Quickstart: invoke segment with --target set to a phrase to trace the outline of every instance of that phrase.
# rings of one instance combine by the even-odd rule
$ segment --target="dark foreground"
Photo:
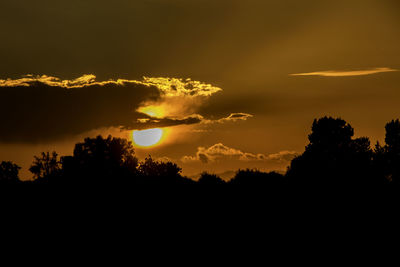
[[[272,194],[298,194],[331,192],[336,195],[353,192],[371,194],[382,192],[397,192],[400,187],[400,120],[393,120],[386,125],[386,136],[384,146],[377,143],[373,149],[367,137],[354,138],[354,129],[342,119],[326,117],[314,121],[304,153],[293,159],[286,173],[282,174],[271,172],[267,173],[256,170],[239,170],[231,180],[226,181],[213,174],[203,173],[197,182],[181,175],[181,169],[176,163],[155,161],[150,156],[141,162],[136,158],[132,144],[125,139],[109,137],[86,138],[83,143],[77,143],[72,156],[66,156],[59,158],[56,152],[47,152],[35,157],[30,170],[34,176],[32,181],[21,181],[17,175],[20,167],[11,162],[4,161],[0,163],[0,189],[4,191],[18,189],[52,189],[73,192],[99,193],[105,195],[120,191],[142,193],[156,192],[165,195],[188,191],[207,191],[209,195],[218,192],[229,192],[233,195],[238,191],[251,197]]]

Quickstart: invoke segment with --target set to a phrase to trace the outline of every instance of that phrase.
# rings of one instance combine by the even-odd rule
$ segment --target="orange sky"
[[[383,138],[385,122],[399,117],[400,87],[400,2],[395,0],[300,1],[256,0],[243,1],[233,0],[124,0],[52,1],[48,0],[28,1],[3,0],[0,4],[0,28],[3,37],[0,43],[0,109],[4,120],[0,128],[0,160],[12,160],[23,166],[22,177],[29,178],[27,169],[35,154],[49,150],[55,150],[64,155],[72,153],[73,145],[87,136],[111,134],[131,138],[133,129],[161,126],[167,126],[168,135],[156,146],[136,149],[137,155],[142,158],[149,154],[159,159],[168,158],[182,166],[185,174],[192,175],[205,170],[220,173],[247,167],[268,170],[285,168],[292,156],[303,151],[313,119],[324,115],[340,116],[354,126],[356,136],[369,136],[373,143]],[[162,109],[160,114],[145,112],[147,106]],[[51,90],[34,87],[37,82],[47,85]],[[54,122],[56,114],[63,117],[63,121]],[[85,92],[96,96],[91,101]],[[36,122],[34,114],[43,119]],[[39,91],[25,90],[25,86]],[[28,107],[35,98],[36,104]]]

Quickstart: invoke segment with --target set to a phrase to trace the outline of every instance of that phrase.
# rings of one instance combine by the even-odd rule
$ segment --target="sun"
[[[153,128],[155,129],[150,129],[142,130],[138,131],[138,130],[133,131],[133,139],[134,143],[136,146],[145,148],[154,146],[160,143],[162,139],[164,134],[164,130],[160,128]]]

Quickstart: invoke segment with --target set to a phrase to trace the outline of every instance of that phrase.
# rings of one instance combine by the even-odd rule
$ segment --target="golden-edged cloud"
[[[221,88],[213,86],[212,85],[189,79],[168,78],[160,77],[156,78],[144,77],[142,81],[134,80],[121,79],[105,81],[100,82],[96,80],[96,76],[92,74],[86,74],[71,80],[63,80],[56,77],[44,75],[36,76],[29,74],[19,79],[0,79],[0,87],[7,87],[30,86],[36,83],[41,83],[50,86],[66,88],[71,89],[86,86],[116,84],[121,85],[125,83],[131,83],[143,85],[151,87],[152,86],[158,89],[162,95],[169,96],[189,96],[193,97],[200,96],[210,96],[213,94],[222,90]]]
[[[241,113],[233,113],[229,116],[214,121],[208,120],[196,112],[207,100],[212,95],[222,90],[221,88],[208,84],[188,79],[166,78],[151,78],[145,77],[142,81],[122,79],[96,82],[96,75],[88,74],[72,80],[64,80],[54,77],[45,75],[39,76],[28,75],[19,79],[6,79],[0,80],[0,113],[3,117],[0,127],[0,142],[23,142],[27,143],[52,141],[66,136],[80,134],[102,128],[118,128],[122,130],[137,130],[153,128],[216,122],[221,123],[231,121],[245,120],[252,115]]]
[[[282,151],[278,153],[266,155],[261,153],[257,154],[250,153],[226,146],[222,142],[214,145],[207,148],[203,147],[198,147],[197,152],[194,156],[185,156],[181,158],[181,162],[188,163],[196,162],[209,163],[229,160],[246,161],[264,161],[285,162],[289,162],[295,157],[300,154],[294,151]]]
[[[184,117],[170,117],[152,116],[148,116],[143,113],[144,117],[138,119],[129,126],[122,127],[123,130],[140,130],[152,128],[168,127],[173,126],[185,124],[185,125],[198,124],[203,124],[207,125],[214,124],[221,124],[231,122],[245,121],[254,116],[246,113],[231,113],[229,116],[218,119],[205,119],[202,115],[196,114]]]
[[[154,78],[144,77],[143,82],[144,84],[156,86],[158,88],[168,97],[183,96],[190,96],[194,97],[199,96],[209,96],[223,90],[221,88],[208,84],[197,81],[194,81],[190,79],[166,78],[162,77]]]
[[[217,123],[234,122],[241,121],[245,121],[248,119],[253,117],[253,115],[246,113],[232,113],[227,117],[226,117],[214,120],[209,120],[203,119],[202,122],[206,124]]]
[[[290,74],[292,76],[313,76],[334,77],[343,77],[358,76],[362,76],[375,74],[389,72],[395,72],[400,70],[384,67],[386,68],[377,68],[361,70],[351,70],[349,71],[339,70],[321,71],[304,73]]]
[[[212,95],[221,91],[221,88],[189,79],[163,78],[152,78],[144,77],[144,83],[151,86],[155,86],[160,89],[161,94],[159,99],[145,102],[136,110],[144,115],[125,129],[142,129],[158,127],[164,127],[183,124],[187,125],[200,123],[203,124],[209,124],[244,121],[254,116],[246,113],[232,113],[226,117],[215,119],[208,119],[197,113],[201,107],[205,104]]]
[[[0,112],[2,119],[0,126],[0,142],[16,143],[30,143],[54,141],[68,136],[75,135],[101,128],[117,128],[129,124],[141,115],[135,111],[143,102],[151,100],[155,101],[161,97],[158,88],[135,81],[121,80],[114,81],[96,82],[94,75],[85,75],[75,80],[62,80],[58,78],[49,76],[34,76],[30,75],[19,79],[0,80]]]

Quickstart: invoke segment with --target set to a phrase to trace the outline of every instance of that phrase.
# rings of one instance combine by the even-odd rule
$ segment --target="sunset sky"
[[[295,155],[303,152],[313,119],[326,115],[343,118],[354,127],[356,136],[369,136],[373,145],[378,140],[383,141],[385,123],[400,116],[400,0],[361,0],[331,1],[317,0],[80,0],[1,0],[0,5],[0,110],[2,117],[0,124],[0,160],[11,160],[23,167],[20,174],[23,179],[32,178],[28,170],[34,156],[43,151],[56,151],[61,155],[72,155],[74,144],[86,137],[109,134],[134,140],[137,156],[141,159],[150,154],[153,158],[173,161],[183,168],[183,174],[191,176],[207,171],[219,174],[234,171],[240,168],[257,168],[263,170],[284,170]]]

